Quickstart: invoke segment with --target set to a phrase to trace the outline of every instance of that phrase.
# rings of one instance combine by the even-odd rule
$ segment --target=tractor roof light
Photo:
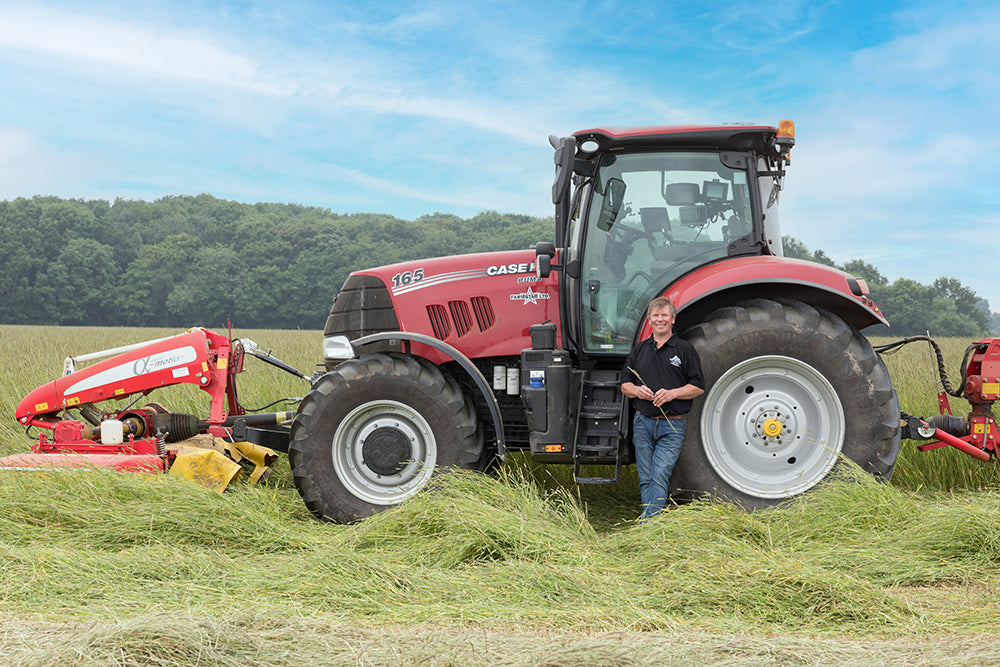
[[[795,131],[794,122],[790,120],[781,120],[778,125],[775,140],[775,144],[780,146],[783,153],[795,145]]]

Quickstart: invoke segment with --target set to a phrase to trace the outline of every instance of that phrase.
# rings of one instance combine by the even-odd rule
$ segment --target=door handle
[[[589,307],[592,312],[597,312],[597,297],[600,287],[600,280],[590,280],[587,285],[587,289],[590,296]]]

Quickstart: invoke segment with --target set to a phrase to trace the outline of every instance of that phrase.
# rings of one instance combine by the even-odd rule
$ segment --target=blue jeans
[[[633,421],[633,442],[640,485],[640,493],[643,509],[640,519],[645,519],[659,513],[664,507],[668,496],[669,480],[680,453],[686,429],[686,418],[668,419],[654,419],[636,412]]]

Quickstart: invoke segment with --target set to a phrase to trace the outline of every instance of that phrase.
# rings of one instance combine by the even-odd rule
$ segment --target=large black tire
[[[891,474],[900,445],[898,398],[884,363],[861,334],[833,314],[798,301],[754,299],[714,311],[705,320],[682,333],[700,353],[706,384],[706,394],[696,401],[689,417],[685,443],[670,484],[676,496],[713,495],[752,509],[767,507],[801,494],[829,476],[843,459],[850,459],[868,471],[887,480]]]
[[[436,467],[478,468],[484,459],[482,438],[473,406],[456,382],[442,374],[436,366],[413,356],[394,354],[369,354],[340,364],[317,381],[302,403],[291,427],[289,457],[294,481],[308,509],[320,519],[341,523],[353,523],[392,506],[416,494],[432,476]]]

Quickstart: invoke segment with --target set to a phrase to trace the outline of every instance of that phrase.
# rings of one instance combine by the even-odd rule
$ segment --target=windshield
[[[649,301],[683,274],[700,265],[727,255],[729,244],[753,231],[747,173],[724,166],[717,153],[643,153],[605,156],[595,179],[588,215],[581,274],[583,347],[591,352],[627,352]]]

